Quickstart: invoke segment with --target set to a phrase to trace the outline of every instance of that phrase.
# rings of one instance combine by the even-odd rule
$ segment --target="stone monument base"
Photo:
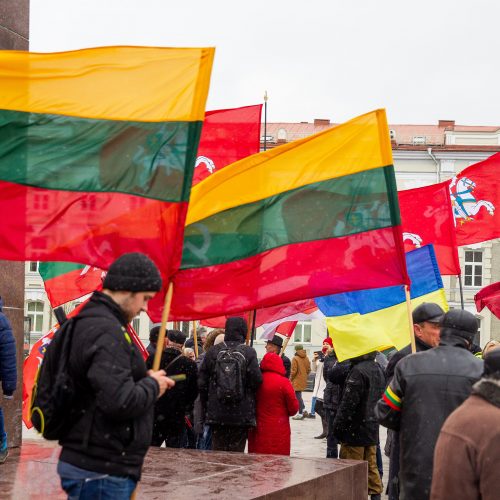
[[[201,499],[205,500],[214,499],[225,500],[261,499],[272,500],[314,499],[367,500],[367,462],[344,460],[284,457],[275,455],[263,455],[222,452],[208,452],[192,450],[179,450],[168,448],[151,448],[146,458],[142,477],[137,493],[137,499],[166,499],[170,500]],[[20,500],[48,498],[52,500],[66,498],[60,487],[56,469],[60,448],[54,443],[38,440],[24,440],[21,449],[12,450],[7,462],[1,466],[0,489],[2,498]]]

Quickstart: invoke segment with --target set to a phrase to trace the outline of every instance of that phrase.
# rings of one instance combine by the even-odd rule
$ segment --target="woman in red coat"
[[[263,376],[263,381],[258,390],[256,397],[256,428],[249,430],[248,450],[251,453],[290,455],[290,428],[289,417],[297,413],[299,406],[290,380],[285,377],[285,370],[282,359],[276,353],[267,353],[262,360],[260,366]]]

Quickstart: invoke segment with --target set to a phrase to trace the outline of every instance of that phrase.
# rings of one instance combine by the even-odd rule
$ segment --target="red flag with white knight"
[[[441,275],[460,275],[460,269],[451,201],[449,190],[449,181],[414,189],[399,191],[398,195],[400,207],[405,251],[407,252],[428,244],[433,244]]]
[[[238,160],[259,152],[260,146],[261,104],[237,108],[211,111],[206,112],[198,149],[198,156],[196,160],[192,185],[195,185],[211,174]]]
[[[459,173],[449,181],[449,185],[456,225],[456,239],[459,246],[477,243],[500,237],[500,210],[498,210],[500,186],[500,152],[485,160],[470,166]]]

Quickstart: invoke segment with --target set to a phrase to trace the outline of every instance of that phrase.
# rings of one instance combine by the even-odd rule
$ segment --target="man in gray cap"
[[[69,371],[78,390],[78,404],[68,415],[68,429],[60,440],[62,447],[57,470],[63,487],[69,498],[98,498],[129,499],[141,475],[143,460],[151,441],[154,403],[168,389],[176,384],[168,378],[163,370],[155,371],[147,370],[143,357],[127,333],[127,325],[142,311],[146,311],[148,302],[161,289],[162,281],[157,267],[146,255],[139,253],[129,253],[121,256],[111,265],[103,283],[103,291],[95,292],[75,319],[69,362]]]
[[[439,345],[440,335],[440,327],[439,323],[444,315],[444,311],[437,303],[425,302],[415,308],[412,313],[413,327],[415,339],[416,352],[425,351]],[[389,500],[399,500],[399,459],[400,455],[399,436],[397,432],[389,430],[387,445],[390,451],[389,474],[387,487]],[[392,354],[385,370],[386,379],[388,384],[392,380],[395,368],[399,361],[411,353],[411,344],[408,344],[406,347]]]
[[[462,310],[450,310],[441,320],[441,336],[439,346],[424,352],[408,355],[396,365],[394,375],[381,400],[377,403],[376,415],[380,423],[386,427],[400,432],[401,457],[400,472],[400,485],[403,498],[415,500],[427,500],[430,495],[434,449],[438,435],[445,420],[471,393],[472,385],[480,378],[483,371],[483,363],[470,352],[470,345],[478,329],[478,321],[472,313]]]

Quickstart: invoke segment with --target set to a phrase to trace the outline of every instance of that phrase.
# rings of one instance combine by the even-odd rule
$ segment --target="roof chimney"
[[[438,125],[440,128],[453,129],[455,125],[455,121],[453,120],[439,120]]]
[[[330,125],[330,120],[328,119],[314,119],[314,126],[326,126]]]

